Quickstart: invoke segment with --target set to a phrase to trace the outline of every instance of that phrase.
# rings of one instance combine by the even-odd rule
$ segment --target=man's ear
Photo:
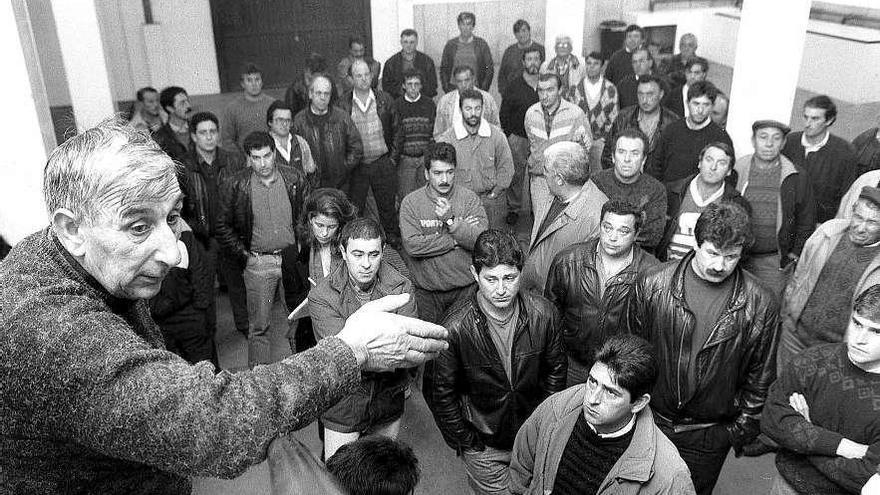
[[[643,395],[631,403],[631,413],[636,414],[642,410],[647,407],[650,401],[650,394],[643,394]]]
[[[66,208],[60,208],[53,213],[51,221],[53,230],[61,243],[69,253],[75,257],[82,257],[85,253],[85,239],[83,235],[82,222],[73,212]]]

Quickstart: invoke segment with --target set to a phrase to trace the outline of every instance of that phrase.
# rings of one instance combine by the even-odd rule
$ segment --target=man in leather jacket
[[[774,381],[779,309],[774,297],[755,277],[738,266],[742,253],[752,241],[748,214],[742,206],[727,201],[707,206],[697,221],[695,231],[697,248],[680,260],[668,262],[646,272],[635,284],[627,310],[630,331],[654,343],[661,368],[660,377],[653,391],[652,404],[657,424],[676,446],[690,469],[697,494],[711,494],[731,445],[739,456],[745,445],[752,443],[759,432],[759,420],[770,384]]]
[[[426,367],[423,393],[446,443],[462,456],[472,490],[478,494],[506,492],[511,451],[517,431],[538,405],[550,395],[564,389],[567,364],[558,325],[558,315],[551,303],[539,295],[519,290],[524,254],[511,233],[491,229],[480,234],[475,243],[471,271],[478,285],[476,292],[461,299],[443,323],[449,331],[449,348],[439,354],[435,362]]]

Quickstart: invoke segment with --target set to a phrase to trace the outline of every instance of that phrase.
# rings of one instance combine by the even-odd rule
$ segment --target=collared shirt
[[[419,101],[421,99],[422,95],[420,93],[417,98],[411,100],[405,92],[404,95],[403,94],[405,101],[406,101],[410,103],[415,103]]]
[[[606,439],[618,438],[623,436],[627,434],[634,428],[636,420],[636,415],[633,415],[630,420],[625,426],[618,430],[614,432],[605,434],[598,432],[593,425],[588,422],[587,423],[591,429],[599,438]]]
[[[690,114],[689,107],[687,103],[687,94],[689,87],[687,83],[682,86],[682,97],[684,113],[683,117],[686,119],[688,118]]]
[[[292,207],[283,177],[278,173],[274,182],[266,185],[254,174],[251,179],[251,204],[253,216],[253,224],[251,250],[257,252],[274,252],[285,248],[295,243],[295,238],[293,227]]]
[[[366,101],[361,101],[357,95],[357,91],[352,91],[353,100],[358,106],[362,112],[366,113],[370,106],[371,102],[375,103],[376,99],[373,91],[370,89]]]
[[[820,150],[826,145],[828,141],[830,136],[830,132],[826,130],[824,138],[818,143],[814,145],[808,142],[805,133],[802,133],[801,138],[801,143],[804,148],[804,154],[805,158],[810,152],[816,152]]]
[[[292,145],[293,136],[292,133],[289,133],[286,138],[279,139],[276,135],[272,135],[274,141],[276,145],[276,149],[281,155],[285,160],[288,164],[290,161],[290,152]]]
[[[595,83],[590,82],[588,78],[584,78],[583,81],[584,92],[587,100],[588,107],[593,108],[599,101],[601,94],[604,81],[603,77],[600,75]]]
[[[188,125],[189,124],[185,123],[182,125],[175,125],[169,118],[168,124],[171,129],[177,134],[189,133],[188,132]]]
[[[555,117],[561,106],[561,104],[557,104],[556,108],[552,112],[548,112],[546,108],[542,104],[541,108],[545,123],[545,130],[549,136],[552,130],[552,124]]]

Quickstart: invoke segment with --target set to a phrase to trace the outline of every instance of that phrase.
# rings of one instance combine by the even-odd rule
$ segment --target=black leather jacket
[[[254,172],[248,168],[233,175],[223,183],[220,192],[219,214],[217,221],[217,236],[220,243],[228,252],[238,257],[243,267],[250,250],[253,228],[253,213],[251,201],[251,182]],[[305,178],[301,172],[291,167],[276,164],[278,172],[284,180],[291,206],[291,210],[294,227],[299,217],[304,198],[308,193],[308,186]]]
[[[634,333],[642,336],[654,344],[661,367],[657,383],[653,390],[651,404],[654,411],[677,425],[712,423],[726,423],[732,445],[737,451],[759,433],[759,420],[770,385],[775,379],[779,307],[771,293],[760,284],[755,277],[738,267],[734,271],[733,289],[726,307],[702,348],[692,350],[691,343],[695,318],[684,299],[684,273],[694,256],[693,251],[681,260],[665,263],[649,270],[641,276],[634,286],[627,310],[629,328]],[[696,387],[690,390],[686,377],[691,352],[697,352]]]
[[[449,348],[426,364],[423,390],[426,401],[447,444],[458,452],[465,450],[483,450],[486,445],[501,449],[511,450],[518,429],[545,398],[565,387],[567,364],[558,323],[558,315],[551,303],[539,295],[519,292],[520,311],[514,335],[512,358],[513,383],[508,379],[498,352],[491,338],[485,317],[479,306],[474,292],[457,303],[443,324],[449,331]]]
[[[637,104],[620,109],[616,119],[612,126],[605,144],[601,157],[602,168],[605,169],[613,168],[613,153],[616,142],[617,135],[624,130],[630,128],[640,129],[638,120],[640,107]],[[650,145],[646,153],[646,164],[651,162],[651,158],[659,141],[660,132],[669,124],[680,119],[678,115],[661,105],[660,110],[660,115],[658,124],[653,134],[648,136]]]
[[[596,351],[609,336],[628,332],[625,315],[626,302],[638,275],[648,268],[658,264],[657,260],[638,246],[634,246],[632,263],[615,277],[600,296],[598,284],[605,283],[599,277],[596,265],[598,237],[586,242],[574,244],[557,253],[550,268],[544,296],[555,305],[561,317],[561,327],[568,358],[585,368],[592,365]]]

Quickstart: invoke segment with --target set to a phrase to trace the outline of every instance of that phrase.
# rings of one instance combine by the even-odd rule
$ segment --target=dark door
[[[221,87],[222,92],[240,91],[240,73],[245,64],[253,62],[263,70],[264,86],[268,88],[286,87],[301,74],[304,62],[309,53],[318,52],[325,56],[333,72],[338,61],[348,53],[348,38],[359,34],[371,47],[370,0],[210,0]]]

